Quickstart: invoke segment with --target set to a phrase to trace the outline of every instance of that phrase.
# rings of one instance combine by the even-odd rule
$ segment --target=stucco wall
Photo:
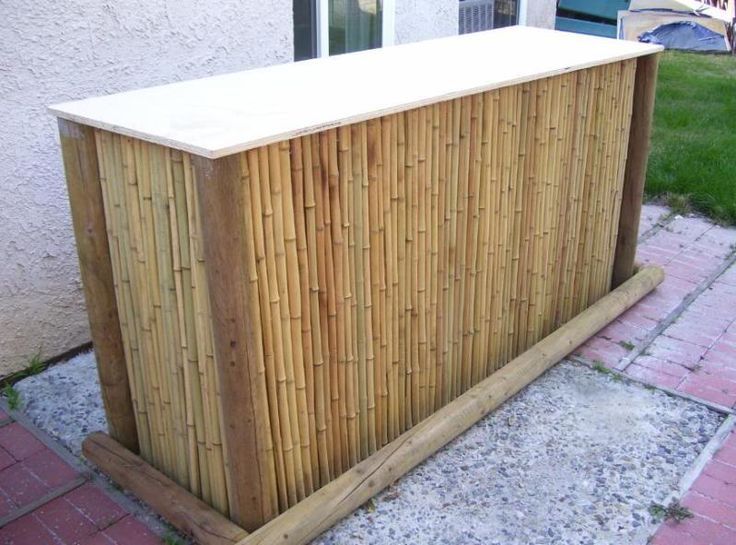
[[[458,0],[396,0],[395,27],[395,43],[399,44],[458,34],[458,22],[459,4]]]
[[[219,0],[203,2],[192,0],[68,0],[64,2],[6,0],[0,12],[0,234],[0,376],[26,366],[28,357],[40,349],[46,358],[87,342],[89,338],[54,118],[45,111],[47,104],[292,60],[292,0]]]
[[[557,5],[556,0],[528,0],[527,7],[526,25],[536,27],[554,29],[556,10]]]

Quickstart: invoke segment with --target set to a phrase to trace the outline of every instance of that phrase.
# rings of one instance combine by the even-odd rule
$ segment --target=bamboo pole
[[[319,467],[320,485],[326,484],[331,478],[330,445],[328,434],[328,414],[329,400],[328,391],[325,381],[325,357],[323,348],[323,323],[319,297],[320,285],[318,233],[320,219],[317,213],[317,192],[315,187],[313,166],[315,162],[312,152],[312,138],[307,136],[303,140],[304,196],[307,262],[308,288],[308,304],[312,333],[314,398],[315,422]]]
[[[264,237],[263,222],[251,220],[251,236],[253,240],[254,253],[257,270],[258,291],[262,326],[262,354],[268,399],[268,408],[271,425],[271,435],[274,451],[278,503],[280,512],[287,509],[290,504],[290,494],[288,490],[287,470],[293,482],[293,463],[290,458],[291,439],[290,434],[290,421],[288,417],[288,410],[282,412],[286,397],[284,392],[285,378],[277,369],[275,343],[273,327],[272,304],[270,297],[271,291]],[[241,170],[246,173],[244,183],[249,205],[249,218],[262,218],[263,214],[261,197],[260,176],[257,153],[249,153],[241,156]]]
[[[274,221],[277,226],[275,231],[278,260],[283,249],[287,271],[288,315],[291,334],[293,361],[291,366],[287,370],[291,368],[294,375],[294,384],[296,391],[297,415],[300,439],[304,494],[309,495],[313,490],[311,449],[312,435],[310,431],[305,379],[304,358],[304,350],[302,344],[301,326],[302,310],[301,305],[299,271],[297,254],[290,163],[289,144],[286,140],[277,146],[269,146],[269,166],[272,170],[271,185],[274,208]],[[282,232],[278,226],[278,220],[282,221]]]
[[[272,326],[274,337],[274,358],[277,368],[276,373],[279,391],[279,416],[282,421],[283,447],[286,454],[286,468],[288,484],[289,506],[304,498],[304,477],[302,463],[296,388],[294,378],[290,324],[288,312],[288,287],[286,277],[286,268],[282,235],[280,246],[276,234],[281,224],[276,217],[271,188],[270,154],[268,148],[259,148],[257,155],[257,170],[251,169],[251,176],[258,172],[259,186],[261,194],[267,273],[269,280],[269,300],[271,307]]]
[[[315,235],[310,240],[316,262],[316,271],[311,270],[312,265],[310,262],[310,276],[316,274],[315,279],[309,278],[317,283],[313,288],[312,311],[318,313],[320,339],[319,340],[321,356],[315,360],[323,362],[316,373],[317,383],[323,385],[322,406],[316,414],[323,415],[321,421],[317,421],[318,433],[324,425],[327,448],[325,464],[322,475],[330,480],[334,477],[337,453],[339,449],[339,437],[335,439],[335,429],[336,421],[333,417],[331,378],[334,367],[333,360],[334,350],[330,350],[330,340],[333,330],[330,315],[330,299],[327,294],[327,279],[328,273],[326,269],[328,258],[325,240],[330,231],[325,225],[325,217],[328,213],[323,196],[327,185],[324,181],[321,155],[323,151],[320,145],[320,135],[311,135],[305,139],[305,152],[307,157],[311,155],[311,193],[314,203],[314,211]]]
[[[398,166],[398,130],[397,126],[398,116],[387,116],[384,125],[387,142],[390,174],[390,220],[386,234],[389,251],[391,276],[389,284],[388,303],[392,311],[390,316],[391,328],[391,379],[389,385],[389,436],[391,440],[399,435],[402,431],[401,418],[401,401],[403,393],[400,388],[400,360],[402,356],[400,336],[400,320],[401,312],[400,303],[399,280],[401,268],[398,261],[399,243],[397,234],[400,216],[398,206],[399,195],[398,188],[398,179],[401,171]]]
[[[293,214],[294,242],[298,266],[298,287],[300,315],[297,319],[292,313],[292,324],[298,323],[301,327],[301,340],[303,351],[303,366],[300,366],[304,375],[304,387],[307,409],[307,418],[309,441],[309,453],[311,461],[311,474],[312,488],[319,488],[319,455],[318,451],[315,406],[314,353],[312,342],[312,318],[310,306],[310,286],[308,256],[305,195],[304,185],[305,171],[303,164],[302,144],[301,139],[297,138],[290,142],[290,153],[286,157],[282,146],[280,156],[281,160],[287,159],[287,166],[291,167],[292,205]]]
[[[343,337],[338,329],[338,293],[342,293],[337,284],[343,280],[340,273],[335,270],[335,253],[342,250],[342,245],[333,243],[332,236],[334,228],[332,218],[332,198],[330,188],[332,184],[336,184],[336,150],[334,137],[329,132],[320,134],[320,160],[322,179],[322,206],[318,209],[324,212],[324,230],[325,280],[324,284],[327,295],[327,302],[330,376],[331,406],[334,448],[333,459],[336,475],[342,474],[347,463],[346,427],[340,398],[339,379],[344,361],[340,361],[340,349]],[[341,255],[337,255],[337,261],[341,263]]]

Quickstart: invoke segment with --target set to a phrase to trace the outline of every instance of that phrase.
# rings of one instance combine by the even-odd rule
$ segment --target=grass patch
[[[615,372],[607,367],[601,362],[597,360],[595,360],[592,365],[592,369],[600,373],[607,375],[615,381],[620,381],[622,380],[619,374]]]
[[[29,360],[29,364],[25,370],[25,377],[36,375],[43,371],[46,366],[41,357],[41,352],[39,351]]]
[[[2,395],[6,398],[8,406],[10,410],[15,410],[19,409],[21,399],[20,394],[11,384],[6,384],[2,390]]]
[[[666,51],[661,58],[654,117],[651,154],[649,159],[646,189],[647,196],[662,198],[679,213],[697,210],[724,224],[736,224],[736,131],[733,124],[736,119],[736,58],[729,55],[711,55]]]
[[[162,537],[162,543],[165,545],[184,545],[184,542],[178,535],[175,531],[169,529]]]
[[[656,503],[652,503],[649,508],[649,512],[655,521],[669,520],[673,520],[677,522],[681,522],[687,518],[691,518],[693,514],[688,508],[681,505],[677,501],[673,501],[667,506]]]
[[[8,386],[11,386],[17,382],[25,378],[39,374],[46,369],[48,365],[42,358],[40,349],[38,352],[29,358],[27,366],[21,370],[6,376],[0,379],[0,387],[4,389]]]

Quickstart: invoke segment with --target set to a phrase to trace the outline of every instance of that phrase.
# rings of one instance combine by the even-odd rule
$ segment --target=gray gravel
[[[75,454],[80,456],[82,440],[90,433],[97,431],[107,431],[107,427],[97,374],[94,353],[90,351],[79,355],[62,364],[56,365],[37,375],[26,378],[16,383],[15,388],[21,395],[21,408],[37,425]]]
[[[400,545],[441,544],[525,545],[560,544],[608,545],[612,543],[643,544],[655,528],[647,511],[652,502],[660,502],[677,489],[677,483],[718,427],[722,417],[701,405],[611,377],[575,363],[563,362],[375,499],[316,540],[319,545],[359,543]],[[28,414],[39,425],[77,454],[85,434],[105,427],[93,358],[87,353],[18,384]]]
[[[700,405],[634,384],[620,381],[578,364],[564,362],[555,368],[379,496],[315,541],[319,545],[353,543],[514,545],[644,543],[655,528],[647,511],[652,502],[662,502],[716,431],[722,417]]]

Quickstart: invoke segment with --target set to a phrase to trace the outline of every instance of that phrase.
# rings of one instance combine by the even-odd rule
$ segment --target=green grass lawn
[[[649,159],[646,188],[647,197],[665,197],[679,213],[688,206],[726,224],[736,224],[736,58],[726,55],[707,55],[667,51],[661,57],[655,110],[651,154]]]

